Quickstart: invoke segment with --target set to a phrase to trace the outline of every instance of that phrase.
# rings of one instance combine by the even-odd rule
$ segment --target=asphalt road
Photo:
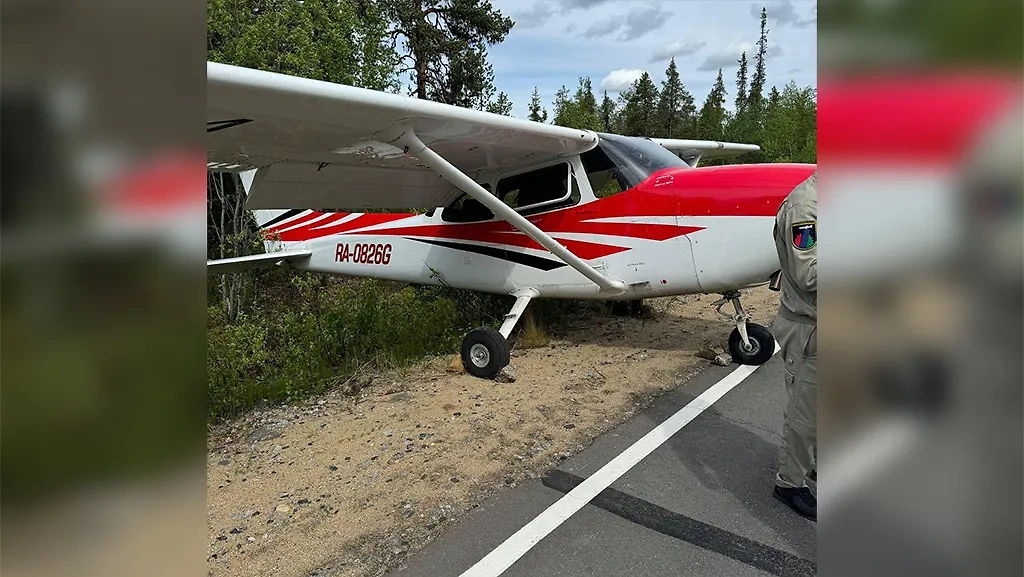
[[[541,575],[588,576],[813,575],[816,571],[816,524],[795,514],[771,496],[784,404],[780,355],[776,356],[725,394],[528,549],[500,574],[504,577],[521,577]],[[605,435],[545,477],[505,491],[465,515],[458,524],[390,575],[397,577],[438,577],[462,575],[510,537],[520,543],[523,537],[513,535],[587,478],[738,367],[711,367],[678,389],[658,399],[652,407]]]

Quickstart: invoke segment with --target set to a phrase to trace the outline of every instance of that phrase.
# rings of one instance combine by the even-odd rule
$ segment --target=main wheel
[[[730,335],[728,343],[730,352],[734,361],[740,364],[751,365],[761,365],[767,362],[772,357],[775,347],[775,340],[769,329],[761,325],[748,322],[746,326],[748,338],[750,343],[749,347],[745,347],[738,328],[734,329]]]
[[[510,353],[507,341],[498,331],[490,327],[479,327],[469,332],[464,339],[461,348],[461,354],[463,365],[470,374],[482,378],[494,378],[510,361]]]

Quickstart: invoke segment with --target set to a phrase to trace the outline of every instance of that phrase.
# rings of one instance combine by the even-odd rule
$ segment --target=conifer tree
[[[612,132],[614,124],[614,117],[616,113],[616,106],[614,101],[609,97],[606,89],[603,94],[603,98],[600,107],[600,112],[601,130],[607,132]]]
[[[739,66],[736,79],[737,92],[735,100],[735,106],[737,113],[743,109],[747,100],[747,62],[746,53],[743,52],[738,62]]]
[[[655,136],[658,129],[657,107],[658,99],[658,90],[648,72],[644,71],[640,78],[633,83],[626,105],[623,112],[624,118],[624,134],[630,136]]]
[[[698,115],[697,130],[697,135],[699,139],[722,140],[723,136],[723,123],[725,119],[725,112],[724,105],[726,97],[726,92],[721,68],[719,69],[717,79],[715,84],[705,100]]]
[[[755,60],[755,70],[750,82],[749,92],[747,96],[747,101],[749,105],[755,112],[760,110],[763,104],[763,92],[766,80],[766,61],[765,63],[767,48],[767,24],[766,9],[762,8],[760,19],[760,36],[757,43],[758,51]]]
[[[674,59],[672,58],[666,71],[666,79],[662,84],[662,88],[657,108],[659,120],[657,136],[671,138],[686,134],[693,131],[696,110],[694,104],[693,96],[686,90],[680,78]]]
[[[500,92],[496,101],[487,104],[486,108],[488,112],[499,114],[507,116],[512,116],[512,112],[513,104],[506,94],[504,92]]]
[[[588,77],[580,77],[579,84],[573,102],[573,117],[570,122],[570,127],[591,130],[598,130],[600,127],[597,104],[592,88],[592,80]]]
[[[562,85],[560,89],[556,92],[552,113],[552,123],[561,126],[571,126],[574,114],[574,103],[566,86]]]
[[[529,110],[528,119],[537,122],[546,122],[548,117],[547,111],[543,108],[537,87],[535,87],[533,91],[528,109]]]

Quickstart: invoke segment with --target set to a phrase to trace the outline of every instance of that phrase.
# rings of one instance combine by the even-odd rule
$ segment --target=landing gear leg
[[[498,331],[490,327],[479,327],[473,330],[464,338],[461,348],[461,357],[464,366],[469,373],[480,378],[494,378],[510,361],[510,348],[507,339],[531,299],[537,295],[533,290],[514,294],[518,298]]]
[[[714,304],[718,313],[736,325],[729,338],[729,350],[734,361],[740,364],[753,365],[762,365],[771,359],[775,349],[775,340],[769,329],[761,325],[749,321],[749,317],[744,311],[740,302],[740,294],[737,290],[723,293],[723,298]],[[731,315],[722,311],[723,306],[730,303],[734,306],[735,314]]]

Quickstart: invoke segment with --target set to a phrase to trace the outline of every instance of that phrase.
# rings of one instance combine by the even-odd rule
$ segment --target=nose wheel
[[[723,298],[715,303],[716,311],[731,322],[735,323],[736,327],[730,335],[728,342],[730,354],[735,362],[746,365],[761,365],[770,360],[775,350],[776,341],[768,328],[755,323],[749,322],[749,318],[742,308],[739,292],[735,291],[723,294]],[[723,307],[730,302],[733,306],[736,313],[731,315],[722,311]]]

